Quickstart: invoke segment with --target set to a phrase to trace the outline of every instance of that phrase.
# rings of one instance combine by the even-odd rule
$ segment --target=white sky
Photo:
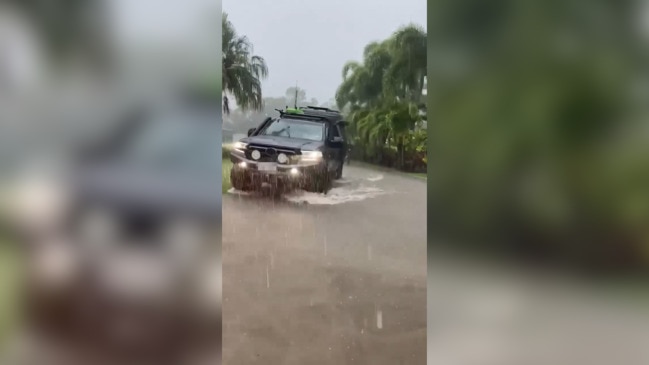
[[[308,100],[314,96],[321,103],[333,98],[336,90],[342,79],[341,73],[343,65],[349,60],[361,60],[363,48],[372,41],[385,39],[401,26],[413,22],[426,27],[426,12],[427,6],[425,0],[329,0],[325,1],[279,0],[268,1],[256,0],[223,0],[223,10],[229,14],[230,19],[239,33],[246,35],[255,46],[255,53],[265,58],[269,68],[269,78],[263,83],[265,96],[283,96],[286,89],[292,86],[298,81],[300,87],[306,90]]]
[[[220,15],[221,9],[220,0],[109,0],[114,18],[113,23],[121,40],[131,42],[152,41],[156,42],[161,41],[177,43],[190,43],[194,40],[202,41],[208,37],[218,38],[217,32],[220,26]]]

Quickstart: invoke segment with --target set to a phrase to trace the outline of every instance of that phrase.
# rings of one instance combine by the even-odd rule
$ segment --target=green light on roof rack
[[[297,108],[287,108],[286,111],[287,114],[304,114],[304,113],[301,109]]]

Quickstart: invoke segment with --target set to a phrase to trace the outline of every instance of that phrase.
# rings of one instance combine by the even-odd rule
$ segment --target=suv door
[[[339,132],[343,139],[343,144],[341,152],[341,160],[343,164],[345,163],[346,159],[347,158],[350,151],[349,151],[351,146],[349,144],[349,139],[348,141],[345,125],[346,127],[346,122],[342,121],[344,122],[340,122],[337,124],[339,131]]]
[[[345,140],[343,134],[342,134],[338,124],[330,124],[329,129],[328,143],[329,167],[329,171],[336,171],[344,163],[345,151]]]

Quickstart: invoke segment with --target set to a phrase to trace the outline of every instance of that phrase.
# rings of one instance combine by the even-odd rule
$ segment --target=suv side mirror
[[[336,143],[343,143],[344,141],[343,137],[339,136],[334,136],[336,137],[332,137],[331,142]]]
[[[250,128],[247,133],[247,136],[250,136],[255,132],[256,128]]]

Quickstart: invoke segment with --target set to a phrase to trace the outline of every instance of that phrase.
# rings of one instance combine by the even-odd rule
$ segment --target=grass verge
[[[226,193],[231,187],[230,174],[232,166],[232,162],[228,158],[224,157],[222,161],[222,193]]]
[[[15,247],[7,243],[6,240],[0,239],[0,350],[2,350],[17,326],[19,321],[19,271],[19,259]]]

